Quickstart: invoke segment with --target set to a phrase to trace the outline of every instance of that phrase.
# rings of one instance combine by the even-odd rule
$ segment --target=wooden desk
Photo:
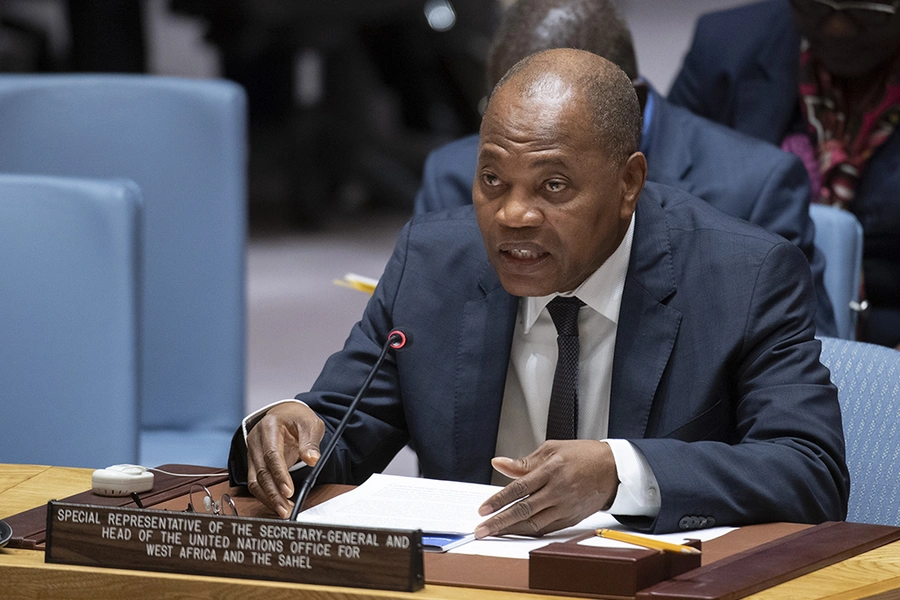
[[[261,599],[368,600],[382,599],[456,600],[475,597],[486,600],[548,600],[563,597],[432,585],[416,593],[405,593],[248,580],[46,564],[40,551],[0,549],[0,598],[64,598],[74,600],[113,597],[140,598],[167,597],[186,597],[211,600],[226,598],[245,600]],[[756,600],[789,598],[801,600],[814,599],[842,600],[854,598],[900,598],[900,542],[895,542],[748,597]],[[42,504],[51,499],[65,497],[90,488],[91,470],[27,465],[0,465],[0,519]]]

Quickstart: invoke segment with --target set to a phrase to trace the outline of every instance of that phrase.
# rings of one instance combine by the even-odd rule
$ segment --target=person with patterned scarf
[[[773,143],[803,159],[809,174],[813,201],[834,205],[852,212],[858,217],[864,228],[864,296],[870,306],[864,322],[864,340],[900,348],[900,132],[900,0],[865,1],[847,0],[771,0],[705,15],[698,22],[694,40],[668,98],[698,114]]]

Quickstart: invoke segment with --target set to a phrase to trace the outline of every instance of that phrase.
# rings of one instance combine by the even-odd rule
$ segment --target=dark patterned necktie
[[[558,357],[551,394],[546,435],[546,439],[577,439],[578,403],[577,397],[579,350],[578,325],[579,308],[585,304],[576,297],[564,297],[558,296],[546,306],[557,330]]]

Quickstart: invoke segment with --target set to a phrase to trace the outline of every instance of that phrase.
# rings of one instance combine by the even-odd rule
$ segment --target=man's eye
[[[551,192],[559,192],[565,189],[566,187],[565,183],[561,181],[555,180],[551,180],[545,183],[545,189]]]
[[[486,185],[491,186],[495,186],[499,185],[500,181],[496,175],[490,174],[483,174],[482,179]]]

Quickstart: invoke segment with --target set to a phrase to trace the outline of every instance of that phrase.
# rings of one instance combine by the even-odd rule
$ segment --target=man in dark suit
[[[705,15],[698,21],[693,43],[669,95],[669,100],[709,119],[794,152],[805,159],[814,189],[813,200],[845,207],[858,217],[864,229],[864,284],[870,314],[865,315],[867,340],[891,346],[900,346],[900,130],[897,125],[900,112],[900,13],[897,2],[844,3],[839,11],[816,0],[770,0]],[[834,192],[851,191],[845,199]]]
[[[607,0],[520,0],[508,9],[494,38],[488,57],[487,79],[491,88],[517,60],[541,50],[570,47],[590,51],[616,63],[636,84],[644,118],[643,133],[640,148],[648,160],[648,180],[673,186],[696,195],[727,214],[743,219],[783,236],[802,250],[810,263],[817,292],[818,306],[815,320],[819,335],[837,336],[833,309],[824,285],[825,257],[813,244],[814,228],[809,213],[809,185],[803,165],[793,156],[698,117],[670,104],[638,76],[637,63],[629,29],[612,3]],[[415,214],[471,204],[478,135],[473,135],[450,143],[432,152],[426,160],[421,186],[415,200]]]
[[[636,527],[656,532],[768,521],[816,522],[844,518],[848,493],[840,411],[828,371],[821,365],[813,320],[815,297],[804,254],[783,238],[725,215],[684,192],[646,181],[646,160],[638,149],[641,110],[629,78],[607,60],[581,50],[559,49],[533,55],[514,66],[492,94],[482,122],[474,206],[415,217],[405,229],[361,321],[354,326],[343,350],[330,358],[312,391],[250,415],[235,435],[229,465],[234,483],[247,482],[251,492],[284,516],[294,487],[288,466],[317,463],[323,435],[330,436],[376,360],[390,331],[398,326],[414,336],[410,346],[386,361],[323,472],[323,480],[357,484],[384,467],[411,440],[425,476],[483,483],[505,476],[516,480],[482,505],[482,514],[493,514],[475,531],[478,537],[505,533],[540,534],[568,526],[601,509]],[[577,321],[563,324],[560,309]]]

